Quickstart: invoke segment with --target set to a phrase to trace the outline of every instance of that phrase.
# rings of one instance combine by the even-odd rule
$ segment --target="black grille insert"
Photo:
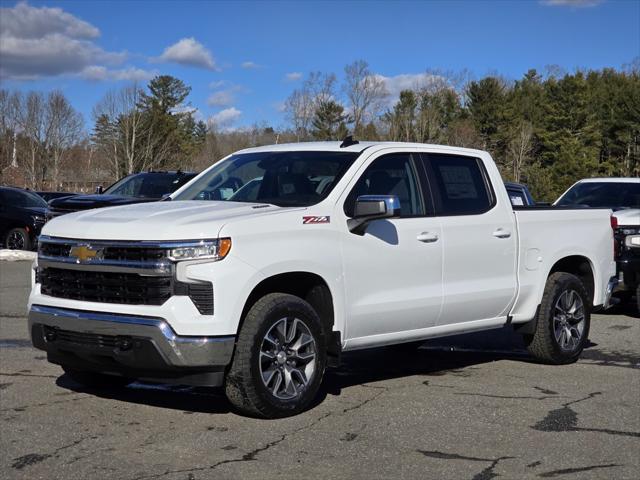
[[[54,341],[59,341],[81,345],[96,347],[108,348],[112,349],[118,347],[118,337],[111,335],[98,334],[78,332],[59,329],[57,328],[45,327],[45,338],[50,338]]]
[[[172,280],[171,276],[147,276],[131,273],[101,272],[51,268],[42,268],[39,273],[42,293],[54,297],[95,302],[108,303],[148,305],[161,305],[170,298],[173,292]]]

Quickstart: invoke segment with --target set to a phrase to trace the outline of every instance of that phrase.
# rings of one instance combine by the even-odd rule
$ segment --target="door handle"
[[[511,236],[511,232],[502,228],[499,228],[493,232],[493,236],[497,238],[508,238]]]
[[[425,232],[419,233],[416,237],[418,241],[425,243],[431,243],[436,242],[439,238],[437,234],[433,233]]]

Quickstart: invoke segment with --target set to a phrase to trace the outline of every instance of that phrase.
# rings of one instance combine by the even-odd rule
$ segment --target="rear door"
[[[343,217],[342,248],[347,315],[348,320],[345,338],[361,344],[384,343],[385,339],[409,336],[406,332],[435,325],[439,316],[442,302],[442,247],[440,222],[435,216],[430,194],[423,191],[425,176],[420,164],[420,153],[403,152],[380,155],[367,162],[344,194],[338,214]],[[352,214],[355,201],[360,195],[398,195],[401,206],[401,218],[371,221],[363,236],[350,233],[345,222]]]
[[[515,296],[517,287],[516,276],[516,233],[511,205],[503,205],[494,192],[484,165],[480,159],[468,156],[430,153],[422,156],[433,195],[436,214],[442,225],[443,271],[443,309],[437,324],[444,325],[506,316],[507,310]]]

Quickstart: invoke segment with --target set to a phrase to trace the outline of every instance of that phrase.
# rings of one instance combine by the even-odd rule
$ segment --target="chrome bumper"
[[[611,301],[612,295],[615,289],[619,282],[618,277],[614,276],[609,280],[605,294],[605,298],[603,306],[604,309],[608,309],[615,304]]]
[[[158,366],[160,370],[166,368],[201,367],[206,368],[227,366],[231,360],[235,341],[235,336],[206,337],[179,336],[171,328],[168,323],[161,318],[124,315],[84,311],[37,305],[33,305],[28,316],[29,328],[34,346],[48,351],[60,348],[60,342],[68,350],[73,351],[74,347],[86,350],[91,348],[105,350],[103,338],[115,339],[116,347],[110,341],[106,350],[111,350],[115,361],[131,359],[130,351],[142,342],[158,352],[158,358],[162,360]],[[67,332],[63,340],[57,340],[56,330]],[[129,360],[128,366],[136,368]]]

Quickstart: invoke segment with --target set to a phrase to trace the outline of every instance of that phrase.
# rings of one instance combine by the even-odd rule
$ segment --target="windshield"
[[[176,196],[173,200],[208,200],[265,203],[281,206],[308,206],[318,203],[326,197],[359,154],[354,152],[289,151],[291,152],[265,152],[241,154],[234,155],[211,168],[185,190]]]
[[[620,182],[586,182],[579,183],[570,188],[555,204],[559,206],[580,205],[597,208],[640,208],[640,183]]]
[[[104,194],[118,195],[130,197],[151,198],[161,198],[163,195],[172,193],[195,176],[194,174],[170,173],[154,173],[150,172],[131,175],[120,180],[106,190]]]

